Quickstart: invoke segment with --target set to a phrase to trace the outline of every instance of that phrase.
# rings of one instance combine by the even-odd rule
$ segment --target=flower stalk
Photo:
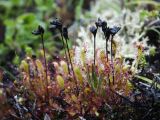
[[[90,29],[90,32],[93,34],[94,38],[94,66],[95,68],[96,56],[96,38],[97,28],[94,26],[93,25]]]
[[[39,25],[37,30],[36,30],[31,33],[35,35],[40,35],[41,37],[41,41],[43,52],[44,61],[45,67],[45,74],[46,84],[47,98],[48,100],[49,98],[49,94],[48,89],[49,83],[48,85],[48,80],[47,76],[48,78],[47,71],[47,65],[46,52],[44,42],[44,28],[43,27]]]
[[[66,48],[65,42],[63,38],[63,35],[62,24],[60,20],[56,18],[56,19],[50,22],[51,26],[50,25],[50,29],[58,29],[60,31],[61,37],[62,42],[64,50],[65,50],[65,54],[68,68],[69,74],[70,74],[69,62]]]
[[[73,77],[76,83],[76,92],[78,96],[78,90],[77,81],[74,70],[73,65],[71,58],[71,56],[69,50],[68,40],[69,40],[68,34],[68,30],[67,27],[63,27],[62,35],[64,38],[66,43],[66,47],[68,54],[69,61],[71,66],[72,74],[73,72]]]
[[[69,56],[71,56],[69,55],[69,52],[67,56],[67,52],[68,50],[66,51],[67,48],[65,44],[65,42],[63,38],[62,29],[60,33],[61,33],[62,44],[63,44],[63,47],[65,52],[66,60],[67,61],[67,67],[68,67],[69,75],[71,72],[70,72],[70,68],[69,68],[69,60],[68,59],[70,59],[70,57]],[[68,45],[67,45],[68,46]]]
[[[120,29],[120,27],[114,26],[115,27],[108,29],[110,30],[111,40],[111,52],[110,50],[111,54],[110,53],[111,57],[112,69],[112,71],[113,84],[113,86],[115,81],[114,78],[114,68],[113,55],[112,57],[113,51],[113,45],[112,47],[113,42],[113,38],[115,35]]]
[[[111,61],[112,73],[113,84],[114,86],[114,80],[115,82],[114,77],[114,68],[113,55],[112,57],[113,52],[113,48],[112,44],[113,40],[113,35],[111,35],[111,49],[110,53],[111,57]]]
[[[46,76],[45,74],[46,77],[46,79],[47,83],[46,81],[48,87],[47,73],[47,63],[46,56],[46,52],[44,44],[44,39],[43,34],[41,34],[41,38],[42,46],[44,54],[44,58],[45,66],[45,70]]]

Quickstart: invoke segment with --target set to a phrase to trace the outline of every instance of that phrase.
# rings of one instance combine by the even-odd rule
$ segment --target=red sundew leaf
[[[87,95],[89,95],[91,93],[91,89],[88,87],[87,86],[84,90],[84,94]]]
[[[72,117],[76,115],[77,114],[77,110],[76,110],[72,108],[68,109],[67,110],[68,114]]]
[[[73,94],[72,96],[71,94],[71,99],[75,102],[79,101],[78,100],[78,98]]]

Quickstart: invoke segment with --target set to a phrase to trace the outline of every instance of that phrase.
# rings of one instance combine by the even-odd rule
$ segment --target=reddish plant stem
[[[96,54],[96,36],[94,34],[94,68],[95,66]]]
[[[109,59],[108,58],[108,39],[106,37],[106,52],[107,62],[107,64]],[[107,75],[108,77],[109,85],[110,87],[110,84],[109,73]]]
[[[111,37],[111,59],[112,71],[113,84],[114,86],[114,66],[112,54],[113,52],[112,44],[113,38],[113,34]]]
[[[63,47],[65,51],[65,53],[67,64],[68,70],[70,75],[70,72],[69,63],[68,56],[66,50],[65,43],[63,38],[62,31],[60,31],[61,35],[62,43],[63,43]]]
[[[44,39],[43,34],[41,34],[41,38],[42,42],[41,40],[42,44],[44,55],[45,68],[45,72],[46,76],[45,74],[46,78],[46,85],[47,97],[49,101],[49,97],[48,84],[49,86],[47,77],[48,76],[47,73],[47,68],[48,70],[47,66],[46,53],[44,43]]]
[[[69,51],[69,47],[68,44],[67,39],[65,39],[66,41],[66,45],[69,57],[69,62],[70,60],[71,67],[73,74],[74,79],[76,83],[76,87],[78,91],[78,89],[76,77],[74,71],[73,65],[71,60],[71,56]],[[78,92],[77,93],[78,95]]]
[[[106,38],[106,51],[107,63],[108,61],[108,41],[107,43],[108,40]]]

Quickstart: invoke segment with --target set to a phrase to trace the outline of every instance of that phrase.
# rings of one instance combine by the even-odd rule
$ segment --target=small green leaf
[[[153,80],[150,79],[142,76],[136,75],[135,76],[135,77],[142,80],[143,81],[147,82],[151,84],[153,83]],[[158,83],[157,82],[157,86],[160,90],[160,84]]]

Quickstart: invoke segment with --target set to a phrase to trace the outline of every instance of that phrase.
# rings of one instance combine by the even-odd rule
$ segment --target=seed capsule
[[[97,28],[100,27],[102,27],[102,21],[99,17],[97,22],[95,22]]]
[[[56,29],[56,28],[60,30],[62,30],[62,24],[60,20],[56,18],[57,19],[55,19],[49,23],[53,26],[51,27],[54,28]]]
[[[96,36],[97,30],[98,29],[94,26],[90,27],[90,32],[95,36]]]
[[[120,27],[115,26],[112,28],[110,28],[110,33],[113,37],[120,29]]]
[[[43,27],[39,25],[37,29],[37,30],[32,31],[32,34],[37,35],[45,34],[44,33],[44,28]]]

